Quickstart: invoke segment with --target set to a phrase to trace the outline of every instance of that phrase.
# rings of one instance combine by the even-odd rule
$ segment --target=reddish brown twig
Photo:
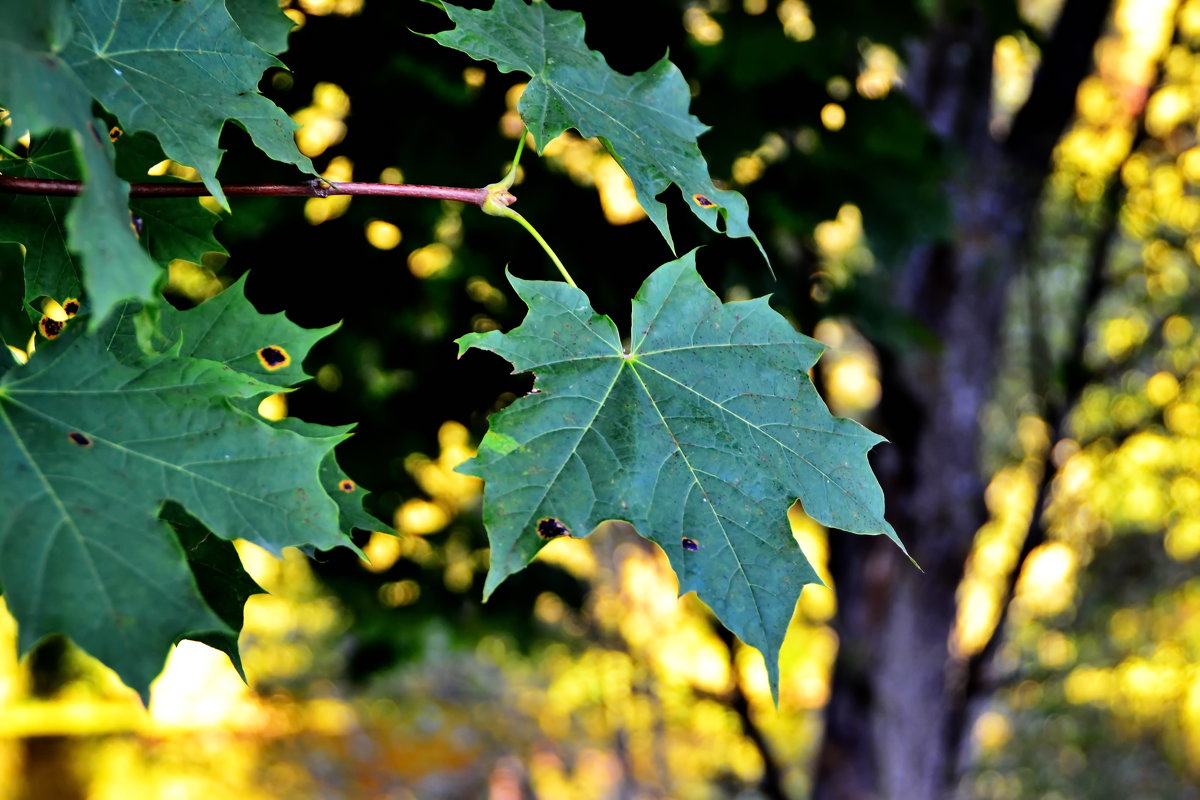
[[[487,188],[467,188],[436,186],[350,182],[334,182],[315,179],[301,184],[273,184],[223,185],[222,189],[227,196],[284,196],[325,197],[339,195],[410,197],[457,201],[482,206],[488,196]],[[53,180],[0,176],[0,193],[8,193],[53,196],[77,196],[83,188],[80,181]],[[202,183],[135,183],[130,185],[130,197],[194,197],[211,195]]]

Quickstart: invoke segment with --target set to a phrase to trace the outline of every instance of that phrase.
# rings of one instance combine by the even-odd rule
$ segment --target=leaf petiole
[[[487,198],[480,207],[485,214],[513,219],[530,233],[551,259],[568,285],[574,288],[578,288],[565,266],[544,238],[522,215],[510,208],[515,199],[509,190],[515,181],[519,167],[519,161],[524,147],[526,132],[521,135],[509,173],[500,181],[486,186]]]
[[[572,278],[562,262],[546,241],[534,227],[519,213],[506,206],[498,204],[491,206],[490,199],[482,207],[484,212],[496,216],[501,216],[513,219],[530,233],[542,247],[558,269],[567,284],[574,288],[579,288]]]
[[[528,134],[527,129],[524,129],[519,139],[516,152],[512,160],[510,170],[501,181],[488,187],[489,191],[493,187],[501,187],[506,190],[510,188],[515,182],[519,168],[519,163],[525,144],[525,139]]]

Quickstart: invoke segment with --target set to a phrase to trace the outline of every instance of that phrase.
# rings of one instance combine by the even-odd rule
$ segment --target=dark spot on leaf
[[[569,529],[558,520],[554,518],[543,518],[538,522],[537,529],[538,535],[544,539],[548,540],[570,535]]]
[[[81,306],[79,300],[75,298],[67,298],[61,303],[62,307],[68,318],[74,317],[79,311]]]
[[[701,194],[693,194],[693,200],[700,208],[712,208],[716,207],[716,204],[706,196]]]
[[[356,489],[356,485],[354,481],[350,479],[344,479],[339,482],[339,488],[344,492],[350,493]]]
[[[144,229],[144,219],[131,213],[130,216],[130,225],[136,237],[140,238]]]
[[[697,541],[688,537],[682,537],[681,544],[684,549],[693,552],[698,550],[699,546]]]
[[[88,447],[92,445],[92,440],[84,434],[76,431],[72,431],[67,434],[68,439],[80,447]]]
[[[55,320],[47,316],[43,316],[39,321],[39,329],[46,338],[51,339],[57,338],[61,333],[64,328],[66,323],[62,321]]]
[[[276,370],[288,366],[291,362],[290,356],[284,348],[272,345],[259,349],[257,352],[260,362],[269,370]]]
[[[117,126],[113,126],[109,132],[110,141],[115,142],[123,135],[123,131]]]

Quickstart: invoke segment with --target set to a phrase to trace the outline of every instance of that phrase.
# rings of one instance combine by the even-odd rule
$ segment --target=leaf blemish
[[[540,537],[548,540],[570,535],[570,531],[565,525],[555,518],[542,518],[537,525],[537,532]]]
[[[65,326],[65,322],[54,319],[48,316],[43,316],[39,321],[39,328],[43,335],[48,339],[55,339],[60,335]]]
[[[338,484],[341,491],[349,493],[355,491],[356,485],[354,481],[350,479],[344,479]]]
[[[699,207],[707,209],[716,207],[716,203],[714,202],[706,196],[701,194],[693,194],[692,198]]]
[[[259,359],[263,366],[272,371],[286,367],[292,362],[290,356],[284,348],[278,346],[270,345],[257,350],[257,354]]]
[[[82,433],[76,431],[72,431],[67,434],[67,438],[73,443],[81,447],[90,447],[93,443],[89,437]]]
[[[681,542],[682,548],[688,551],[694,552],[698,550],[699,546],[697,541],[688,537],[682,537]]]
[[[68,318],[74,317],[80,311],[80,301],[75,298],[66,298],[61,305]]]

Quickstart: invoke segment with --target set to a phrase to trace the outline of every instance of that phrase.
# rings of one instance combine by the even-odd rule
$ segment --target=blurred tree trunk
[[[916,571],[887,541],[864,542],[857,537],[831,536],[831,569],[838,593],[840,646],[813,796],[819,800],[946,798],[954,792],[969,735],[968,704],[977,705],[979,682],[966,680],[966,664],[948,648],[956,616],[956,591],[975,532],[986,520],[978,418],[992,388],[1008,287],[1019,270],[1054,146],[1072,116],[1076,87],[1092,68],[1092,51],[1108,15],[1110,0],[1068,0],[1045,50],[1031,94],[1002,143],[989,133],[994,38],[985,2],[940,5],[956,8],[954,17],[934,21],[931,35],[909,48],[907,89],[933,129],[959,158],[958,169],[946,187],[954,225],[951,241],[921,247],[889,272],[891,301],[937,336],[937,347],[897,349],[878,341],[883,389],[879,419],[892,444],[877,447],[875,465],[887,497],[887,514],[925,572]]]
[[[44,735],[22,738],[20,750],[21,764],[15,772],[20,778],[15,797],[19,800],[84,800],[88,794],[86,783],[81,774],[79,743],[72,736],[58,735]],[[56,695],[72,677],[67,640],[59,635],[45,640],[35,647],[29,657],[30,693],[34,698],[49,699]]]

